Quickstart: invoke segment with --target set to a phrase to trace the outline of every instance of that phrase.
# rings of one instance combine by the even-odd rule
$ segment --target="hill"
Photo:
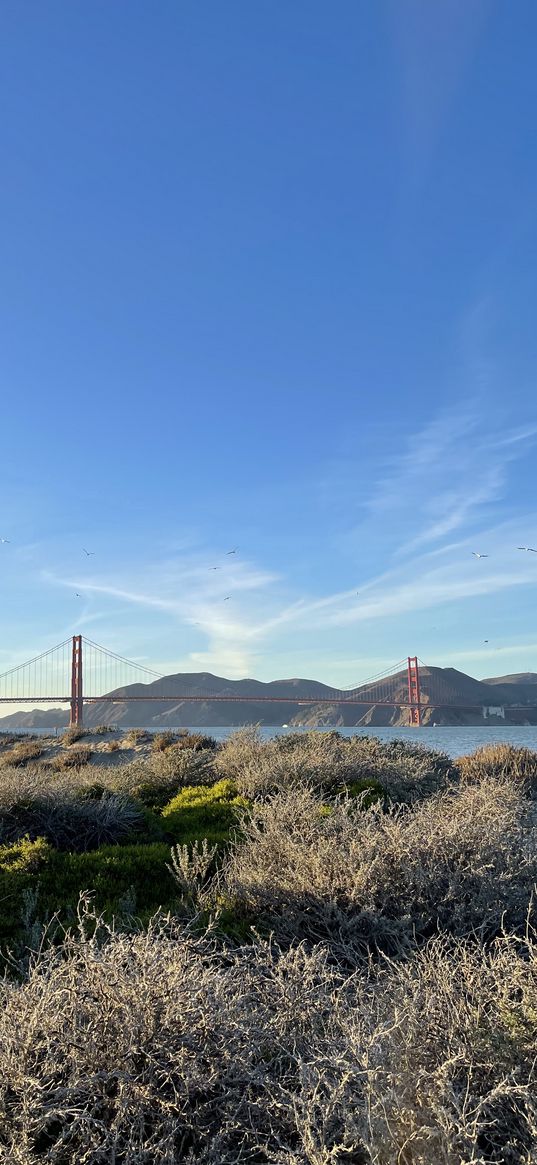
[[[137,726],[154,727],[225,727],[254,722],[269,726],[288,724],[308,726],[403,725],[408,724],[408,708],[377,702],[370,686],[359,686],[344,699],[322,682],[297,677],[267,682],[250,679],[232,680],[205,672],[201,673],[178,673],[149,683],[119,688],[108,694],[114,699],[86,705],[84,713],[86,725],[115,724],[122,728]],[[512,724],[537,723],[537,673],[525,673],[479,680],[455,669],[422,666],[420,673],[424,724],[453,725],[483,724],[483,707],[504,706],[506,719]],[[0,719],[0,730],[62,728],[68,721],[67,709],[36,709],[12,713]],[[401,671],[383,682],[383,700],[407,701],[407,672]],[[196,701],[158,699],[174,687],[197,697]],[[231,696],[229,704],[211,697]],[[348,703],[351,696],[362,703]],[[266,703],[267,696],[274,698],[275,703]],[[501,722],[493,716],[487,723]],[[136,701],[128,702],[125,697],[136,697]]]

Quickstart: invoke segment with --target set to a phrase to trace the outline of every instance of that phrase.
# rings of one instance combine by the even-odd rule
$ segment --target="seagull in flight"
[[[87,556],[94,556],[95,552],[91,552],[86,549],[87,548],[82,548],[82,549],[86,555]]]
[[[10,544],[10,540],[8,540],[4,538],[0,538],[0,544]]]
[[[79,593],[75,593],[75,597],[81,598],[82,597]]]
[[[210,568],[207,568],[211,571],[215,571],[221,569],[221,567],[219,566],[214,566]]]
[[[537,549],[529,547],[517,547],[518,550],[523,551],[537,553]]]
[[[224,597],[223,601],[229,601],[231,597],[231,596],[227,595],[229,596]]]
[[[228,555],[233,555],[237,553],[238,548],[236,547],[225,553]]]
[[[472,552],[472,555],[478,559],[484,558],[488,558],[489,556],[488,554],[484,554],[476,552]]]

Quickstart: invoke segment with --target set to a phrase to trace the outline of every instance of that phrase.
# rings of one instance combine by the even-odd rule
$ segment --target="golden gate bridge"
[[[212,676],[166,676],[144,665],[120,656],[79,634],[69,638],[30,660],[16,666],[0,675],[0,704],[60,704],[70,706],[70,725],[83,725],[85,705],[155,702],[206,702],[266,704],[380,706],[408,709],[409,725],[421,726],[424,707],[468,708],[440,669],[429,669],[415,656],[407,657],[387,671],[351,687],[339,689],[311,682],[311,695],[292,694],[292,681],[274,682],[274,693],[238,692],[236,682],[232,690],[211,690]],[[423,692],[421,675],[427,673],[427,693]]]

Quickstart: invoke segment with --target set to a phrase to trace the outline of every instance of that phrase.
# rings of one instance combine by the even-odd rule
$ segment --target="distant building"
[[[505,720],[505,708],[502,706],[483,706],[483,718],[486,719],[492,716],[498,717]]]

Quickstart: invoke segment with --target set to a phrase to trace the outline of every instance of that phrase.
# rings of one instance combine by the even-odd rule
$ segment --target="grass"
[[[537,949],[532,931],[537,870],[537,753],[497,745],[456,762],[412,744],[340,737],[338,733],[302,733],[263,743],[255,731],[243,731],[217,749],[200,734],[181,734],[124,764],[82,763],[45,771],[41,757],[3,765],[0,786],[0,939],[5,973],[0,982],[0,1158],[16,1165],[120,1162],[128,1165],[454,1165],[534,1165],[537,1160]],[[5,747],[10,753],[31,742],[16,739]],[[64,755],[81,755],[76,740]]]

